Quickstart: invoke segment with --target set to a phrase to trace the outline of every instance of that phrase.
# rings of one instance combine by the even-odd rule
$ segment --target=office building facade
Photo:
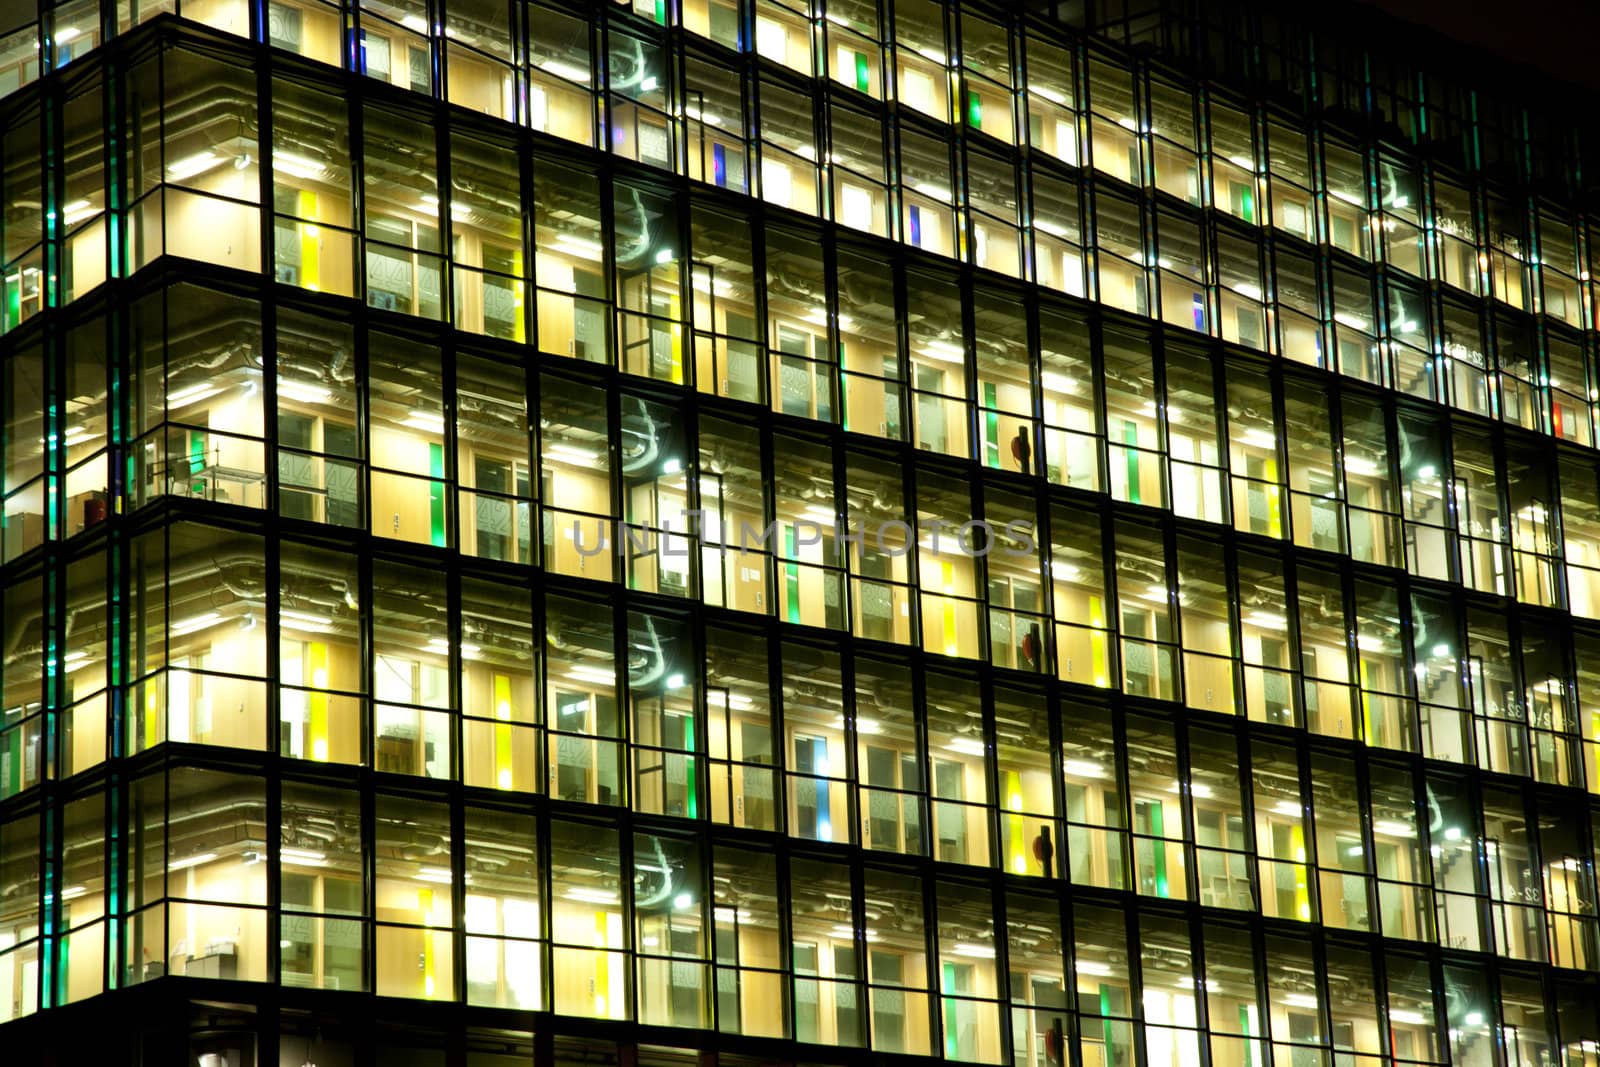
[[[1556,91],[1486,83],[1442,52],[1242,15],[1089,18],[1068,5],[868,0],[86,0],[28,3],[0,35],[0,1046],[32,1062],[195,1065],[858,1064],[934,1059],[1025,1067],[1600,1065],[1600,463],[1600,373],[1584,129],[1551,116]]]

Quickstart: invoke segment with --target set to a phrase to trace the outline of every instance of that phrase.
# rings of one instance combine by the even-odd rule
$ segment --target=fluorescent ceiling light
[[[278,381],[278,392],[280,396],[297,402],[312,404],[325,403],[331,399],[331,391],[321,385],[285,379]]]
[[[273,165],[275,169],[299,178],[308,180],[321,178],[327,169],[322,163],[304,156],[286,152],[275,152],[273,156]]]
[[[222,157],[211,151],[204,151],[184,158],[170,165],[167,169],[167,181],[182,181],[214,168],[222,162]]]
[[[600,457],[600,453],[596,450],[569,445],[562,443],[547,445],[544,452],[547,458],[558,459],[568,462],[579,464],[586,464],[596,462]]]
[[[63,222],[68,225],[72,225],[97,213],[98,209],[92,205],[91,201],[87,199],[79,199],[67,203],[63,208]]]
[[[410,411],[404,420],[404,424],[410,427],[441,435],[445,428],[445,422],[442,414],[419,410]]]
[[[168,871],[175,871],[189,868],[213,861],[218,857],[215,852],[205,852],[173,861],[168,864]]]
[[[565,898],[582,902],[613,905],[619,903],[620,899],[617,891],[582,887],[574,887],[566,890],[564,894]]]
[[[538,68],[563,79],[585,85],[589,84],[590,72],[585,68],[558,60],[546,60],[538,63]]]
[[[192,386],[185,387],[169,394],[167,398],[167,406],[172,409],[184,407],[214,395],[222,391],[222,387],[209,383],[200,383]]]
[[[218,612],[213,611],[169,624],[169,635],[174,637],[189,634],[206,628],[221,620],[221,616]]]

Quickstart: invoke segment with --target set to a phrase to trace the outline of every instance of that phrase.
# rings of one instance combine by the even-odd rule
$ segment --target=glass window
[[[280,542],[277,624],[279,644],[279,753],[290,757],[325,762],[356,763],[362,762],[362,709],[367,686],[362,651],[362,591],[356,558],[346,554]]]
[[[467,1003],[536,1010],[544,1006],[545,973],[540,890],[540,865],[534,817],[499,810],[468,806],[463,817],[466,890],[464,895],[465,969]]]
[[[629,1019],[632,1015],[629,963],[625,952],[628,936],[624,899],[619,833],[613,828],[562,820],[550,821],[550,859],[553,1008],[557,1014],[606,1019]]]
[[[1327,218],[1324,239],[1326,243],[1364,259],[1371,259],[1370,225],[1368,219],[1368,188],[1363,159],[1359,151],[1330,142],[1324,142],[1323,153],[1327,192],[1326,206]]]
[[[1393,584],[1358,580],[1354,588],[1354,603],[1357,675],[1361,689],[1363,728],[1369,744],[1414,750],[1416,711],[1412,687],[1416,678],[1407,668],[1398,593]],[[1337,721],[1326,718],[1312,728],[1345,736],[1345,731]]]
[[[1169,465],[1170,507],[1178,516],[1220,523],[1225,518],[1222,462],[1213,365],[1206,354],[1171,346],[1166,351],[1164,380],[1166,399],[1163,409]]]
[[[450,148],[450,245],[455,265],[452,280],[453,319],[457,328],[523,344],[527,339],[523,215],[519,161],[514,143],[508,138],[492,138],[487,135],[468,136],[452,130]]]
[[[1181,919],[1141,915],[1139,925],[1145,1051],[1151,1064],[1201,1063],[1196,1005],[1197,986],[1189,925]]]
[[[57,415],[56,427],[66,426],[59,443],[65,446],[60,460],[67,468],[64,479],[65,513],[57,520],[62,528],[57,536],[72,536],[104,521],[110,513],[108,467],[110,371],[105,322],[96,320],[69,330],[65,342],[66,381],[65,386],[65,419]]]
[[[628,687],[634,782],[633,802],[635,810],[693,819],[700,817],[704,789],[704,763],[694,755],[704,750],[704,736],[696,715],[699,678],[697,650],[688,627],[670,617],[630,612],[628,618]]]
[[[906,644],[912,643],[911,543],[916,539],[907,515],[910,505],[905,492],[903,467],[886,461],[852,453],[846,458],[848,511],[845,518],[849,530],[863,533],[848,556],[851,575],[852,628],[857,636]]]
[[[828,422],[833,420],[834,367],[842,354],[853,357],[852,340],[859,335],[848,299],[841,292],[841,312],[837,320],[839,335],[837,347],[829,343],[830,312],[825,254],[820,236],[770,228],[766,232],[766,337],[771,362],[768,370],[772,409],[802,418]],[[875,348],[885,341],[876,318],[864,324],[876,337]],[[893,359],[893,332],[888,333],[888,346]]]
[[[753,1036],[784,1037],[791,1031],[786,1019],[784,977],[788,959],[781,944],[780,903],[777,872],[768,852],[720,846],[715,851],[712,877],[714,957],[716,965],[715,1003],[718,1029],[725,1033],[739,1033]],[[802,919],[796,908],[792,927],[798,934]],[[798,998],[793,1012],[797,1023],[800,1013]]]
[[[46,638],[43,581],[38,578],[9,580],[0,598],[0,633],[6,642],[0,648],[0,798],[10,797],[39,783],[43,773],[43,710]],[[70,672],[76,661],[67,662],[64,657],[60,667]],[[79,659],[88,660],[87,652]]]
[[[1079,118],[1074,109],[1076,105],[1075,58],[1071,51],[1028,35],[1025,41],[1027,52],[1027,95],[1026,100],[1030,146],[1074,167],[1080,164]]]
[[[627,372],[681,385],[685,380],[682,322],[689,317],[684,306],[683,264],[689,257],[679,238],[677,206],[670,199],[618,184],[613,190],[613,223],[616,289],[618,296],[618,343],[621,350],[621,367]]]
[[[988,599],[989,656],[993,663],[1026,671],[1043,671],[1049,668],[1046,611],[1040,530],[1034,501],[989,489],[984,502],[985,526],[973,529],[974,554],[988,551],[984,556]]]
[[[1082,904],[1073,909],[1074,945],[1074,982],[1081,1020],[1077,1038],[1083,1062],[1094,1063],[1134,1062],[1135,1012],[1128,960],[1126,916],[1119,910]]]
[[[1283,557],[1240,550],[1236,558],[1239,620],[1244,668],[1244,690],[1247,714],[1252,720],[1298,725],[1297,699],[1301,691],[1289,624],[1289,603]]]
[[[1261,221],[1260,196],[1261,179],[1255,153],[1252,128],[1253,122],[1250,114],[1213,98],[1210,103],[1211,171],[1211,204],[1247,223],[1259,225]]]
[[[608,295],[605,261],[607,235],[603,231],[598,179],[592,174],[534,160],[534,215],[537,343],[541,352],[604,364],[612,361],[606,302]]]
[[[786,737],[783,763],[786,769],[787,825],[790,836],[819,841],[849,840],[847,752],[844,722],[845,705],[840,657],[836,650],[785,641],[781,649],[781,676],[808,679],[808,685],[785,693],[782,712]],[[802,1032],[797,1018],[797,1034]]]
[[[45,366],[41,346],[37,343],[22,347],[0,362],[0,453],[0,551],[0,561],[9,562],[44,543],[46,518],[44,482],[45,442]]]
[[[771,546],[777,571],[774,607],[781,620],[842,630],[848,626],[845,598],[845,547],[838,532],[840,511],[835,490],[833,453],[827,446],[808,439],[775,434],[773,441],[773,499],[776,516],[782,528],[782,543]]]
[[[1177,543],[1178,600],[1182,631],[1184,688],[1186,704],[1231,715],[1236,712],[1232,598],[1228,589],[1226,559],[1221,545],[1181,535]]]
[[[1085,706],[1072,709],[1072,714],[1061,718],[1063,791],[1065,800],[1066,844],[1065,871],[1073,883],[1120,889],[1127,889],[1128,863],[1127,816],[1124,811],[1121,764],[1112,732],[1112,717],[1107,709]]]
[[[688,147],[686,163],[689,178],[741,193],[749,192],[749,149],[745,139],[744,93],[739,75],[693,57],[684,60],[685,71],[684,124]]]
[[[139,963],[128,963],[127,982],[140,982],[167,974],[262,981],[267,977],[266,797],[264,783],[256,778],[185,767],[137,781],[130,789],[129,883],[123,894],[125,942],[140,953]]]
[[[274,79],[272,105],[273,139],[271,163],[273,179],[274,235],[273,277],[279,283],[346,296],[355,295],[354,217],[349,140],[348,104],[340,97],[279,77]]]
[[[602,389],[545,373],[540,379],[539,474],[544,566],[554,572],[606,581],[613,580],[615,552],[619,549],[611,472],[612,450],[606,396]],[[630,437],[642,458],[651,452],[646,444],[650,428],[635,410],[629,412]]]
[[[593,54],[590,23],[540,0],[526,4],[526,17],[529,34],[525,122],[535,130],[586,145],[595,145],[596,103],[590,91],[593,74]]]
[[[884,236],[890,236],[886,185],[888,180],[884,144],[885,126],[877,117],[851,110],[839,104],[831,104],[827,110],[829,125],[829,162],[832,166],[831,204],[834,220],[847,227]],[[921,156],[913,156],[911,164],[931,173],[943,169],[945,176],[940,186],[921,178],[931,188],[945,193],[937,203],[925,199],[922,203],[929,205],[930,223],[938,223],[938,203],[947,205],[950,201],[947,151],[935,141],[912,141],[913,154],[920,143],[925,150]],[[910,234],[910,207],[914,201],[908,198],[905,224],[907,241],[917,242]],[[942,233],[950,233],[947,225]]]
[[[1118,522],[1115,543],[1117,597],[1120,626],[1123,691],[1127,694],[1169,700],[1178,699],[1177,635],[1171,610],[1176,598],[1173,582],[1169,579],[1163,539],[1158,531],[1128,522]]]
[[[1083,232],[1080,217],[1081,187],[1075,182],[1048,176],[1041,169],[1034,172],[1032,179],[1032,210],[1029,216],[1033,237],[1033,280],[1041,285],[1082,298],[1087,294],[1083,253]]]
[[[436,347],[401,337],[373,332],[368,335],[367,420],[371,466],[370,523],[374,534],[443,548],[450,543],[449,496],[446,485],[446,448],[445,401],[440,353]]]
[[[995,944],[996,935],[992,896],[984,890],[940,882],[936,894],[936,918],[941,1016],[944,1059],[995,1064],[1001,1062],[1001,1018]]]
[[[55,774],[64,778],[102,763],[107,757],[108,688],[114,644],[111,639],[112,614],[107,583],[107,554],[100,551],[69,561],[65,569],[65,607],[70,623],[55,648],[60,650],[62,667],[68,668],[66,677],[60,681],[59,746]]]
[[[359,32],[358,69],[366,75],[417,93],[428,94],[433,90],[432,75],[434,67],[429,38],[432,23],[426,16],[426,6],[416,0],[360,0],[362,28]]]
[[[134,139],[131,179],[138,194],[156,188],[152,195],[133,204],[129,221],[133,267],[143,266],[164,252],[249,271],[260,270],[258,146],[254,78],[250,68],[175,48],[161,55],[161,87],[136,83],[130,113],[137,115],[165,97],[166,111],[162,134],[156,135],[151,114]],[[101,271],[84,249],[70,284],[73,292],[82,292],[91,282],[84,269]],[[83,117],[97,123],[101,105],[97,96],[85,96]],[[99,186],[92,169],[84,169],[78,179],[86,186]],[[97,222],[84,227],[82,239],[92,243]],[[146,64],[140,74],[153,80],[155,63]]]
[[[759,89],[760,123],[760,193],[765,201],[812,215],[818,214],[819,181],[817,167],[819,158],[813,101],[808,97],[762,78]],[[808,27],[803,30],[805,47],[809,47],[811,31]],[[762,33],[762,18],[757,16],[758,43]]]
[[[543,748],[537,725],[540,719],[536,689],[540,648],[533,631],[533,603],[527,590],[463,576],[460,589],[460,638],[458,667],[462,716],[462,780],[469,785],[522,792],[541,791],[538,770],[539,751]],[[442,634],[429,640],[430,654],[446,644]]]
[[[1146,269],[1149,259],[1145,251],[1140,210],[1133,202],[1097,187],[1093,200],[1097,279],[1096,297],[1101,302],[1138,315],[1153,314]]]
[[[615,26],[607,36],[609,49],[607,82],[615,94],[610,98],[607,122],[607,147],[616,154],[670,171],[676,162],[675,143],[679,136],[679,124],[668,113],[673,81],[668,65],[670,54],[656,34],[646,38],[623,32]]]
[[[711,817],[718,822],[766,830],[777,829],[778,821],[774,736],[767,647],[764,638],[732,629],[708,627],[705,641],[706,699],[710,764]]]
[[[966,193],[972,229],[968,254],[974,265],[1016,277],[1021,276],[1021,261],[1019,257],[1019,202],[1014,168],[1008,160],[982,152],[975,146],[969,147],[966,158]]]
[[[691,275],[696,387],[701,391],[757,403],[763,400],[763,370],[760,349],[761,335],[750,220],[714,213],[696,203],[692,210]]]
[[[704,1029],[710,1022],[706,871],[697,841],[637,832],[633,836],[633,889],[634,935],[638,953],[635,970],[639,1022]]]
[[[1151,154],[1156,188],[1194,206],[1202,204],[1193,99],[1189,93],[1178,87],[1158,80],[1152,80],[1149,87]]]
[[[1317,916],[1306,863],[1306,801],[1302,800],[1298,761],[1292,748],[1259,740],[1250,745],[1251,802],[1256,810],[1256,850],[1261,890],[1261,914],[1312,922]]]
[[[907,291],[917,293],[918,312],[907,327],[914,420],[914,440],[918,448],[964,458],[970,455],[967,409],[968,399],[968,355],[962,316],[962,299],[958,287],[948,279],[912,274],[907,277]]]
[[[1065,845],[1055,821],[1055,805],[1050,754],[1037,743],[1050,735],[1046,700],[1040,694],[996,687],[994,695],[997,777],[1002,865],[1010,873],[1038,875],[1048,879],[1062,876],[1055,859]],[[1065,853],[1059,855],[1065,866]]]
[[[1103,337],[1106,425],[1109,448],[1110,485],[1112,498],[1151,507],[1164,507],[1166,500],[1165,483],[1161,451],[1161,424],[1154,361],[1149,338],[1145,335],[1107,333]]]
[[[532,441],[526,382],[521,371],[498,362],[458,352],[455,362],[455,473],[460,487],[457,495],[458,539],[463,553],[489,559],[529,564],[535,561],[534,496],[538,487],[532,476]]]
[[[755,25],[754,48],[759,55],[774,62],[788,67],[805,76],[813,75],[812,32],[809,22],[809,4],[795,0],[756,0],[754,21]]]
[[[108,875],[109,864],[106,849],[106,795],[100,792],[64,802],[60,811],[61,850],[55,899],[59,950],[58,961],[70,959],[71,967],[55,970],[56,988],[52,999],[59,1003],[74,1003],[99,994],[106,986],[107,898],[112,889]]]
[[[1415,781],[1410,770],[1374,762],[1370,767],[1369,780],[1373,851],[1372,868],[1377,876],[1378,927],[1385,936],[1430,942],[1434,937],[1433,916],[1428,889],[1432,876],[1419,825]]]
[[[163,741],[190,742],[260,750],[266,744],[267,664],[266,590],[259,584],[266,565],[261,538],[188,523],[178,523],[140,537],[132,548],[130,600],[135,649],[130,665],[135,682],[130,697],[129,750],[137,752]],[[83,743],[74,736],[75,750]]]
[[[874,98],[881,98],[883,94],[882,48],[880,42],[883,36],[876,0],[828,0],[826,20],[823,25],[825,60],[829,76],[836,82]]]
[[[1125,68],[1094,57],[1089,63],[1090,104],[1093,114],[1090,122],[1093,165],[1097,170],[1136,185],[1143,181],[1139,156],[1138,133],[1148,132],[1148,124],[1140,123],[1135,108],[1133,78]]]
[[[861,948],[869,939],[875,941],[881,906],[875,906],[870,922],[875,925],[862,927],[861,895],[852,889],[850,870],[844,863],[798,856],[789,864],[790,956],[793,972],[793,1035],[800,1041],[858,1047],[865,1045],[865,1015],[860,981],[865,977]]]
[[[1127,760],[1127,790],[1131,807],[1134,887],[1140,895],[1181,900],[1189,898],[1182,797],[1175,730],[1171,723],[1156,717],[1129,713],[1125,721],[1125,749]]]
[[[862,846],[869,848],[915,855],[927,855],[927,808],[925,776],[912,673],[908,667],[861,657],[855,660],[855,730],[857,746],[858,802],[862,823]]]
[[[617,708],[618,682],[613,614],[608,602],[584,602],[548,595],[544,607],[545,722],[549,736],[547,758],[549,795],[562,799],[606,805],[627,803],[623,787],[622,723]]]
[[[929,674],[925,680],[929,793],[932,798],[932,821],[930,832],[934,857],[942,861],[987,866],[991,864],[989,836],[985,807],[989,793],[989,746],[985,739],[981,698],[976,681],[953,676]]]
[[[516,55],[512,8],[495,0],[457,0],[442,12],[448,79],[446,96],[449,102],[505,120],[513,120],[516,95],[514,66]]]
[[[965,75],[964,84],[965,94],[961,106],[966,125],[1008,143],[1013,142],[1012,91],[1015,77],[1007,28],[967,12],[961,12],[961,65]]]
[[[363,884],[363,850],[360,796],[352,791],[285,781],[280,802],[279,876],[281,880],[280,981],[285,986],[361,991],[365,986],[366,935],[364,917],[370,914]]]
[[[802,539],[811,544],[819,543],[821,526],[808,523],[785,530],[782,545],[768,542],[766,487],[762,477],[762,455],[758,430],[702,415],[699,439],[700,456],[700,520],[704,542],[701,559],[704,599],[708,603],[770,615],[770,584],[772,568],[770,554],[774,549],[798,547]],[[785,599],[794,591],[785,568]]]
[[[1168,793],[1188,792],[1193,837],[1196,848],[1196,882],[1201,904],[1247,911],[1255,909],[1251,869],[1251,828],[1244,815],[1237,740],[1231,733],[1192,727],[1189,733],[1188,779],[1176,778],[1165,788]]]
[[[1304,131],[1276,122],[1268,122],[1267,129],[1268,184],[1273,224],[1278,231],[1310,242],[1316,239],[1315,209],[1311,190],[1315,185],[1309,158],[1307,137]]]
[[[1012,890],[1006,894],[1004,932],[1009,973],[1010,1018],[1016,1061],[1026,1067],[1043,1067],[1057,1057],[1065,1058],[1067,1034],[1072,1021],[1065,975],[1064,946],[1060,908],[1053,898],[1035,898]]]
[[[1052,583],[1051,601],[1055,620],[1055,651],[1058,676],[1065,680],[1104,688],[1111,686],[1115,668],[1113,657],[1115,614],[1107,598],[1107,584],[1102,545],[1103,537],[1099,513],[1057,505],[1051,508],[1049,575]]]
[[[351,328],[331,325],[311,315],[285,308],[278,312],[276,377],[278,444],[278,512],[285,517],[351,527],[364,524],[365,480],[361,462],[365,441],[357,426],[359,386],[356,374],[354,333]]]
[[[409,115],[366,104],[363,110],[363,171],[366,303],[372,307],[435,320],[443,318],[441,219],[435,143],[431,126]]]
[[[900,103],[942,122],[950,122],[949,86],[951,79],[947,69],[951,64],[946,44],[944,6],[929,0],[898,0],[894,5],[895,48],[897,73],[896,96]]]
[[[1097,383],[1087,324],[1081,318],[1042,308],[1039,314],[1040,350],[1039,386],[1042,394],[1044,417],[1044,472],[1052,483],[1091,490],[1101,487],[1101,427],[1096,409]]]
[[[448,604],[444,576],[436,571],[378,561],[373,567],[372,624],[375,768],[382,771],[447,779],[451,774],[450,682],[452,649],[448,635]]]
[[[40,820],[36,814],[17,817],[0,824],[0,900],[5,901],[0,907],[0,976],[9,995],[0,999],[0,1020],[9,1021],[33,1013],[39,1009],[40,905],[40,883],[42,868]]]
[[[1262,1037],[1264,1028],[1259,998],[1260,982],[1250,930],[1207,923],[1203,932],[1205,975],[1203,987],[1208,1009],[1209,1044],[1213,1062],[1249,1064],[1267,1062]]]
[[[137,401],[133,404],[134,432],[143,436],[132,447],[137,468],[134,498],[141,504],[167,494],[256,508],[265,506],[265,469],[261,321],[258,303],[180,283],[141,301],[133,313],[131,346],[140,354],[134,372]],[[28,382],[16,381],[27,396]]]
[[[927,1056],[931,1053],[928,954],[930,941],[925,932],[922,880],[910,876],[868,869],[864,879],[866,957],[873,1050]]]

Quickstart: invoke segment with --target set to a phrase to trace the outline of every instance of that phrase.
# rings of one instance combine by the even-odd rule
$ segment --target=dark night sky
[[[1600,0],[1359,0],[1368,6],[1379,8],[1407,21],[1424,25],[1457,40],[1539,69],[1549,76],[1593,89],[1600,89]]]

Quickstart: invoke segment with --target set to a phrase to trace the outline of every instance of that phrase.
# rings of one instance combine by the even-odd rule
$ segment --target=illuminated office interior
[[[869,1066],[937,1059],[1018,1067],[1600,1067],[1600,327],[1594,315],[1600,236],[1582,178],[1600,166],[1578,89],[1509,85],[1480,69],[1318,21],[1231,24],[1183,6],[883,0],[28,0],[0,33],[0,1038],[93,1062],[235,1067]]]

